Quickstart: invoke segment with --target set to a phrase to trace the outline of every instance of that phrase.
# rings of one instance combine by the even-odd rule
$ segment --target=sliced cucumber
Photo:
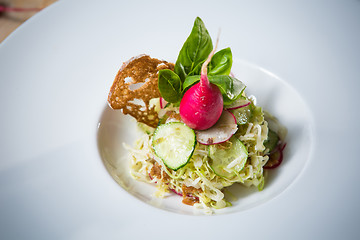
[[[235,117],[238,125],[242,125],[248,123],[251,117],[252,111],[251,112],[251,107],[250,105],[248,106],[232,110],[231,111]]]
[[[264,113],[261,107],[257,106],[252,103],[247,106],[231,110],[235,117],[238,125],[243,125],[250,122],[256,123],[260,123],[261,124],[264,120]]]
[[[157,127],[154,134],[153,139],[152,145],[156,155],[163,161],[165,165],[171,169],[176,170],[186,165],[190,159],[192,155],[195,148],[196,142],[196,138],[194,130],[193,130],[183,123],[177,122],[168,122],[170,123],[163,124]]]
[[[236,173],[242,170],[246,163],[248,156],[248,152],[246,148],[242,142],[234,136],[227,142],[222,144],[210,145],[209,148],[209,155],[211,159],[210,166],[216,174],[222,177],[228,178],[235,177]]]
[[[250,106],[251,112],[250,122],[262,124],[261,123],[265,122],[264,121],[264,113],[261,107],[257,106],[253,104],[248,105]]]
[[[275,132],[270,129],[269,129],[268,133],[268,137],[266,141],[265,139],[264,146],[269,149],[269,152],[272,152],[278,144],[279,140],[279,137],[276,132]]]

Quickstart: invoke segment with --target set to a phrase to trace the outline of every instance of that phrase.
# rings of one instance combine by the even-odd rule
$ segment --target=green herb
[[[226,75],[214,75],[212,76],[208,76],[209,81],[219,87],[220,90],[223,96],[224,104],[224,105],[228,105],[230,104],[239,98],[246,87],[241,81],[233,77]],[[194,76],[188,76],[185,80],[183,84],[183,92],[186,92],[189,88],[200,80],[200,75],[196,75]]]
[[[230,48],[225,48],[215,53],[210,62],[208,68],[208,75],[229,75],[232,65],[232,53]]]
[[[174,71],[168,70],[160,70],[159,75],[158,84],[161,95],[165,100],[171,103],[177,104],[180,102],[183,95],[191,86],[200,80],[200,74],[202,65],[212,50],[213,46],[211,38],[202,20],[198,17],[194,20],[194,24],[191,32],[180,51],[176,62]],[[223,96],[224,105],[229,105],[240,97],[246,86],[238,79],[229,76],[233,62],[232,57],[232,53],[230,48],[226,48],[216,52],[208,66],[208,78],[210,82],[218,86]]]
[[[212,76],[208,76],[210,82],[218,86],[223,96],[223,100],[225,106],[230,104],[239,98],[246,87],[241,81],[233,77],[226,75],[216,75]]]
[[[196,83],[200,81],[200,75],[192,75],[194,76],[190,76],[186,77],[185,81],[183,83],[183,93],[184,93],[192,86]]]
[[[232,64],[232,53],[230,48],[226,48],[221,50],[214,54],[208,66],[208,71],[207,75],[229,75],[231,70]],[[199,64],[189,73],[187,77],[194,75],[200,75],[201,71],[202,64],[206,61],[204,60]]]
[[[252,103],[252,104],[249,105],[251,109],[251,117],[250,121],[253,122],[257,122],[261,124],[264,120],[264,114],[261,107],[259,106],[257,106]]]
[[[172,71],[168,69],[164,69],[159,71],[158,83],[158,87],[161,95],[166,101],[172,103],[176,103],[180,101],[182,97],[181,90],[181,86],[182,84],[180,79],[178,75]]]
[[[175,73],[177,73],[183,82],[187,76],[196,68],[201,67],[202,63],[206,60],[213,48],[212,40],[202,20],[198,16],[195,21],[191,32],[189,36],[182,47],[179,53],[177,60],[175,64]]]

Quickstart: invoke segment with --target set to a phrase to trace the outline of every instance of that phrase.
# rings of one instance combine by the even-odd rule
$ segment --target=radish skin
[[[277,149],[277,150],[270,154],[269,153],[269,158],[270,158],[266,164],[265,163],[264,169],[272,169],[276,168],[282,163],[283,159],[283,153],[285,146],[286,148],[286,142],[285,144],[281,146],[280,144]]]
[[[205,130],[213,126],[217,122],[220,117],[223,110],[223,98],[219,88],[215,85],[209,82],[207,75],[207,66],[209,63],[216,50],[217,42],[215,47],[209,55],[207,59],[203,64],[201,69],[201,73],[200,82],[192,86],[184,95],[181,101],[179,110],[182,121],[191,128],[197,130]]]
[[[245,107],[250,105],[252,103],[248,100],[244,101],[243,101],[238,104],[236,104],[236,103],[226,107],[226,110],[234,110],[236,109]]]
[[[160,104],[160,108],[163,109],[164,109],[167,103],[167,102],[164,98],[160,97],[159,100]]]
[[[223,99],[220,91],[217,86],[213,85],[205,86],[198,83],[189,89],[184,95],[182,100],[180,104],[180,115],[183,122],[191,128],[197,130],[203,130],[207,129],[211,127],[217,122],[220,117],[223,110]]]

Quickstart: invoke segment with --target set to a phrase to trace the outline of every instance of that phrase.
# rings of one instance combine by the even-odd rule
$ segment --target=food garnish
[[[159,120],[158,115],[153,106],[150,105],[150,100],[161,96],[158,87],[158,72],[163,69],[174,69],[174,64],[163,61],[145,55],[141,55],[131,59],[123,64],[116,76],[108,96],[108,102],[111,108],[116,109],[121,109],[124,114],[128,114],[135,118],[139,122],[143,123],[152,127],[156,127]]]
[[[181,100],[179,110],[182,121],[186,124],[192,128],[196,130],[205,130],[213,126],[219,119],[223,111],[223,98],[221,93],[218,87],[212,83],[209,82],[207,74],[207,69],[208,65],[216,50],[216,46],[210,53],[208,57],[202,65],[201,70],[200,82],[195,84],[188,89],[183,96]]]

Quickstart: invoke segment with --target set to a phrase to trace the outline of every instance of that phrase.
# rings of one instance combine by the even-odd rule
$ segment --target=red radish
[[[211,127],[217,122],[220,117],[223,110],[223,98],[219,88],[215,85],[209,82],[207,75],[207,66],[209,63],[216,50],[216,46],[209,55],[207,59],[203,64],[201,69],[201,73],[200,82],[192,86],[184,95],[180,103],[180,115],[183,122],[191,128],[197,130],[203,130],[207,129]]]
[[[282,145],[284,146],[279,145],[276,151],[275,151],[269,155],[269,159],[267,163],[265,164],[264,169],[273,169],[277,167],[282,163],[283,157],[283,151],[286,146],[286,144]]]
[[[241,98],[237,100],[231,104],[226,106],[227,111],[228,110],[232,110],[240,108],[245,107],[251,104],[251,101],[245,98]]]
[[[174,189],[169,187],[170,190],[176,194],[180,196],[183,196],[183,194],[179,192],[178,192]]]
[[[196,131],[196,137],[198,142],[202,144],[207,145],[216,144],[224,142],[230,139],[233,134],[237,131],[237,124],[235,116],[230,112],[225,110],[224,110],[220,118],[216,124],[210,128],[206,130],[198,131]]]
[[[167,103],[167,102],[164,98],[160,97],[159,102],[160,100],[160,108],[163,109],[164,109]]]

